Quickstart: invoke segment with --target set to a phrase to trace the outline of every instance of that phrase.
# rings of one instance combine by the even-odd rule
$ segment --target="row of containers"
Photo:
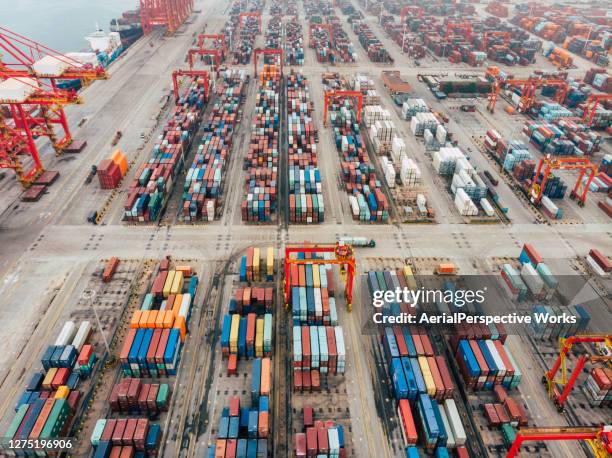
[[[242,108],[244,103],[247,81],[247,73],[243,70],[229,69],[222,72],[222,79],[217,89],[217,98],[207,120],[203,122],[200,130],[202,134],[192,163],[187,172],[183,188],[182,210],[181,214],[183,221],[213,221],[218,212],[219,200],[223,192],[225,176],[230,159],[232,150],[235,132],[242,117]]]
[[[389,371],[392,391],[398,402],[398,410],[403,428],[402,432],[407,448],[421,441],[426,449],[430,449],[446,457],[449,449],[463,447],[466,442],[466,436],[454,399],[455,389],[451,369],[443,356],[437,356],[425,329],[415,326],[394,326],[385,328],[382,335],[382,345]],[[449,345],[466,387],[476,391],[485,390],[504,391],[518,387],[522,375],[509,349],[505,344],[507,334],[504,327],[499,325],[452,325]],[[368,273],[368,288],[373,298],[375,291],[390,291],[404,287],[415,287],[415,281],[410,267],[393,271],[377,271]],[[526,423],[525,411],[512,399],[507,394],[502,402],[514,426]],[[382,313],[417,313],[406,303],[393,303]],[[456,450],[458,456],[467,456],[467,450]],[[465,311],[471,313],[478,312],[466,306]],[[409,456],[419,456],[414,450]]]
[[[54,343],[47,346],[41,358],[42,370],[38,370],[32,374],[24,390],[20,395],[14,408],[14,415],[2,437],[3,443],[7,444],[12,440],[47,440],[71,436],[70,429],[83,393],[79,388],[81,382],[90,377],[96,365],[97,357],[90,342],[93,332],[91,322],[83,321],[78,325],[73,321],[66,321],[63,326]],[[14,456],[26,451],[15,449],[1,451],[7,455]]]
[[[248,247],[245,255],[241,256],[239,263],[239,280],[242,282],[258,282],[273,281],[275,269],[274,264],[274,247],[265,247],[265,259],[263,255],[264,249],[257,247]],[[266,288],[264,294],[266,298],[266,302],[273,299]]]
[[[117,188],[128,170],[128,165],[126,156],[119,148],[112,153],[111,158],[102,160],[98,165],[96,171],[101,189],[113,189]]]
[[[209,445],[206,457],[211,458],[268,458],[268,442],[270,434],[270,417],[272,410],[271,402],[272,378],[271,360],[267,358],[258,358],[253,360],[251,375],[251,382],[250,399],[247,403],[238,396],[230,397],[228,406],[223,407],[217,429],[217,437],[214,444]]]
[[[321,387],[321,376],[344,375],[346,363],[346,350],[343,330],[338,321],[335,298],[332,264],[308,263],[307,253],[295,253],[296,258],[306,263],[291,264],[289,272],[290,298],[290,307],[292,311],[292,347],[293,389],[297,392],[319,391]],[[324,253],[324,256],[317,256],[317,259],[331,258],[330,253]]]
[[[357,57],[353,45],[344,29],[340,20],[334,13],[330,2],[326,0],[305,0],[304,5],[307,17],[309,18],[309,48],[314,49],[318,63],[351,63],[356,61]]]
[[[291,4],[294,9],[295,14],[285,22],[285,33],[284,54],[284,58],[287,65],[294,66],[303,65],[305,56],[304,52],[302,23],[297,15],[297,4],[293,1]],[[290,5],[287,5],[289,10]]]
[[[176,180],[184,164],[184,156],[190,147],[201,120],[209,94],[205,90],[206,84],[203,77],[198,77],[192,81],[186,91],[179,99],[153,148],[149,159],[137,169],[133,180],[129,188],[126,201],[124,205],[124,220],[132,222],[146,222],[157,221],[166,205]]]
[[[382,192],[382,184],[377,177],[375,167],[371,162],[363,139],[361,135],[354,104],[351,100],[346,99],[332,102],[330,109],[331,124],[333,128],[335,144],[341,159],[341,175],[349,198],[349,202],[353,219],[365,222],[386,222],[389,218],[389,204],[387,196]]]
[[[304,426],[302,431],[294,433],[294,450],[296,458],[317,457],[342,458],[346,457],[346,450],[344,446],[344,429],[341,424],[330,421],[315,420],[313,407],[305,406],[302,410],[303,424]]]
[[[110,411],[106,418],[98,419],[90,438],[95,458],[105,458],[117,456],[132,456],[143,453],[155,457],[161,441],[162,432],[160,425],[150,422],[149,418],[168,410],[171,394],[170,384],[153,381],[142,382],[141,378],[159,379],[176,375],[180,359],[181,347],[185,341],[193,300],[197,292],[198,278],[190,266],[172,266],[170,260],[166,259],[160,262],[159,268],[139,308],[133,313],[129,329],[119,352],[119,360],[124,378],[113,386],[108,399]]]
[[[393,64],[393,60],[384,46],[372,31],[367,23],[362,19],[352,21],[352,28],[358,38],[361,45],[367,53],[369,59],[374,63]]]
[[[279,68],[274,65],[265,64],[260,76],[260,86],[256,95],[255,114],[252,121],[251,136],[248,153],[244,161],[244,168],[247,172],[245,180],[245,197],[241,205],[242,222],[272,222],[277,210],[278,165],[280,146],[280,115],[281,77]]]
[[[317,150],[317,132],[313,119],[314,106],[311,99],[308,81],[301,73],[292,71],[287,78],[287,103],[288,155],[289,211],[289,220],[294,223],[318,223],[324,221],[325,210],[322,190],[321,173],[318,167]]]
[[[244,65],[251,62],[254,45],[258,35],[262,33],[261,26],[261,17],[250,16],[242,17],[238,16],[238,20],[234,27],[237,25],[237,40],[232,40],[233,48],[234,63]],[[263,2],[259,0],[249,0],[250,6],[250,12],[262,14],[263,10]],[[243,10],[239,10],[241,13]]]

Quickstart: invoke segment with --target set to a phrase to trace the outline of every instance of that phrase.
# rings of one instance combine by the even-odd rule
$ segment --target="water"
[[[134,9],[138,6],[137,0],[0,0],[0,25],[36,41],[62,53],[85,50],[89,50],[88,42],[83,38],[95,31],[96,23],[108,33],[110,20],[119,17],[123,11]]]

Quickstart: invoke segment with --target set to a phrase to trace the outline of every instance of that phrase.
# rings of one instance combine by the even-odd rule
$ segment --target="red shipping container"
[[[454,389],[454,384],[444,357],[440,356],[436,356],[435,358],[437,366],[445,388],[444,399],[449,399],[453,397]]]
[[[311,427],[314,423],[314,419],[313,408],[306,405],[303,409],[303,419],[304,427],[306,428]]]
[[[236,458],[237,440],[235,439],[228,439],[226,443],[225,456],[225,458]]]
[[[606,272],[612,272],[612,264],[608,258],[602,254],[599,250],[595,249],[590,249],[589,254],[594,261]]]
[[[133,458],[135,454],[135,448],[132,446],[125,446],[121,448],[121,451],[120,458]]]
[[[112,444],[115,445],[121,445],[122,443],[124,433],[127,423],[127,419],[118,419],[113,432],[112,437]]]
[[[318,440],[317,431],[314,427],[306,428],[306,433],[307,455],[309,457],[314,457],[317,455],[318,447],[317,438]]]
[[[413,445],[417,443],[418,437],[415,425],[414,420],[408,400],[404,399],[400,399],[398,406],[398,412],[400,419],[402,423],[402,435],[404,439],[405,445]]]
[[[131,347],[137,330],[132,328],[131,327],[128,331],[127,335],[122,348],[120,352],[120,361],[123,363],[128,363],[128,358]]]
[[[297,391],[301,392],[303,388],[302,374],[302,370],[298,368],[294,368],[293,374],[294,384],[294,389]]]
[[[145,450],[145,442],[146,436],[148,432],[149,427],[149,423],[148,419],[138,419],[137,426],[134,435],[134,444],[137,450]]]
[[[100,438],[101,441],[109,441],[112,439],[112,435],[116,425],[117,420],[113,419],[108,419],[103,430],[102,434]]]
[[[240,399],[238,396],[234,396],[230,398],[229,403],[229,413],[230,417],[238,417],[240,413]]]
[[[296,433],[294,437],[295,453],[296,458],[304,458],[307,456],[306,451],[306,434],[304,433]]]
[[[501,404],[494,404],[494,407],[497,415],[501,424],[510,422],[510,419],[503,405]]]
[[[85,344],[82,348],[77,359],[77,364],[80,365],[87,365],[93,352],[93,348],[90,344]]]
[[[133,443],[134,434],[135,432],[138,420],[134,418],[129,418],[127,422],[123,436],[123,442],[122,440],[123,445],[132,445]]]
[[[310,375],[312,391],[320,391],[321,386],[320,385],[320,374],[319,370],[310,370]]]

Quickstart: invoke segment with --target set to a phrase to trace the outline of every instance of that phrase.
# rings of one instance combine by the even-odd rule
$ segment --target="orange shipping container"
[[[175,318],[172,311],[167,310],[163,312],[163,328],[168,329],[172,328],[175,323]]]
[[[147,328],[155,328],[155,325],[157,317],[159,312],[156,310],[150,310],[148,314],[145,326]]]
[[[154,327],[159,329],[165,327],[164,325],[164,321],[166,313],[165,311],[158,311],[156,315],[155,325]]]
[[[149,317],[149,315],[150,311],[141,311],[141,316],[139,322],[139,328],[146,328]]]
[[[192,270],[191,266],[185,265],[181,265],[183,266],[178,266],[174,269],[177,271],[181,271],[183,273],[184,277],[188,277],[192,276]]]
[[[270,392],[271,384],[270,376],[271,378],[271,365],[270,358],[262,358],[261,380],[260,389],[262,396],[269,396]]]
[[[173,317],[177,317],[178,316],[181,305],[182,304],[183,296],[182,294],[177,294],[175,297],[172,309],[171,310]]]
[[[218,439],[216,442],[215,453],[215,458],[225,458],[226,441]]]
[[[179,316],[175,321],[173,327],[179,329],[181,342],[185,343],[186,335],[186,327],[184,318]]]
[[[114,163],[118,165],[121,172],[122,178],[126,174],[128,167],[128,165],[126,157],[120,149],[117,149],[112,155],[111,159]]]
[[[437,273],[442,273],[451,274],[455,272],[455,268],[454,264],[450,263],[440,263],[437,268]]]
[[[258,433],[259,437],[266,438],[267,438],[268,434],[268,412],[262,411],[260,413],[259,411],[258,426]]]
[[[140,310],[136,310],[133,314],[130,326],[132,328],[137,328],[141,327],[139,325],[141,319],[142,311]]]

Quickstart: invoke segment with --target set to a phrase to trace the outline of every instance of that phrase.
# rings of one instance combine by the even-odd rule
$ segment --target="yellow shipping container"
[[[260,249],[258,248],[254,248],[253,263],[253,268],[254,280],[256,281],[260,281]]]
[[[320,288],[320,272],[319,265],[315,264],[311,266],[314,268],[312,269],[313,275],[313,287],[316,288]]]
[[[176,271],[172,285],[171,290],[171,294],[176,294],[174,295],[181,293],[183,288],[183,282],[184,276],[182,271]]]
[[[58,369],[56,368],[50,368],[46,374],[43,380],[42,385],[44,389],[48,389],[48,390],[52,389],[51,384],[56,374]]]
[[[67,387],[69,386],[62,385],[57,390],[55,394],[54,399],[67,399],[70,393],[70,389]]]
[[[428,395],[435,396],[436,392],[436,388],[430,368],[426,357],[422,356],[419,356],[418,359],[419,364],[423,377]]]
[[[266,264],[266,272],[268,277],[273,277],[274,273],[274,248],[272,247],[268,247],[267,251]]]
[[[417,286],[415,278],[412,270],[410,266],[406,265],[403,270],[406,281],[407,287],[412,290],[416,290]]]
[[[163,297],[167,299],[171,291],[176,271],[172,270],[171,269],[168,273],[163,289]]]
[[[239,332],[240,316],[241,315],[237,314],[232,315],[232,319],[230,333],[230,341],[229,339],[230,347],[230,353],[237,353],[238,349],[238,338]]]
[[[255,356],[259,358],[259,357],[263,357],[263,346],[264,324],[264,319],[259,317],[256,321],[256,325],[255,348]]]

